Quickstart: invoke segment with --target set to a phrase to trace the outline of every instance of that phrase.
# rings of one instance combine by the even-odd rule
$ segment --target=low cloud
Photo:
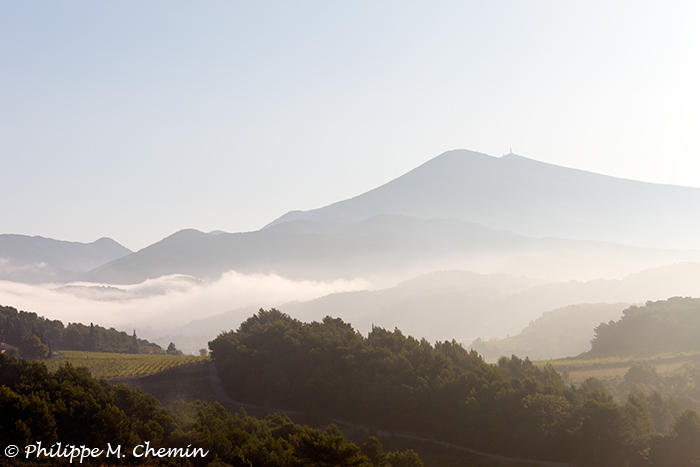
[[[0,280],[0,304],[10,306],[64,322],[93,322],[100,325],[126,329],[136,327],[169,329],[196,320],[239,308],[251,306],[268,308],[292,300],[308,300],[335,292],[361,290],[370,288],[370,283],[363,279],[327,281],[297,281],[276,275],[264,274],[245,274],[232,271],[223,274],[217,281],[205,282],[190,276],[180,275],[164,276],[133,285],[117,285],[79,282],[62,285],[49,284],[33,285]]]

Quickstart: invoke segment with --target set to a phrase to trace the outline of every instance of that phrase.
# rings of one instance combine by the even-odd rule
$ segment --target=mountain
[[[78,273],[86,272],[103,264],[131,253],[131,251],[112,239],[104,237],[90,243],[71,242],[42,237],[10,234],[0,234],[0,280],[7,280],[32,283],[51,282],[63,282],[76,277]]]
[[[436,263],[452,259],[456,251],[468,256],[486,251],[511,251],[535,245],[535,240],[465,222],[445,220],[422,220],[399,216],[377,216],[354,224],[310,222],[293,222],[258,231],[238,233],[205,233],[191,229],[180,231],[144,249],[98,268],[84,276],[87,280],[117,283],[136,283],[146,279],[174,273],[186,274],[202,278],[215,278],[224,272],[232,270],[244,273],[273,273],[296,279],[316,279],[347,278],[413,268],[419,263],[427,262]]]
[[[215,279],[225,272],[276,274],[293,279],[306,280],[350,279],[360,277],[391,277],[393,282],[433,270],[466,269],[482,272],[506,272],[553,279],[617,276],[645,268],[690,258],[700,260],[700,252],[684,252],[633,248],[599,242],[532,238],[463,221],[446,219],[421,219],[404,216],[379,215],[352,223],[298,220],[277,224],[258,231],[238,233],[205,233],[192,229],[180,231],[142,250],[115,260],[81,276],[86,281],[127,284],[171,274],[185,274],[204,279]]]
[[[512,154],[498,158],[461,149],[442,154],[411,171],[367,193],[314,210],[290,212],[257,231],[240,233],[180,231],[138,252],[113,261],[82,276],[84,280],[117,283],[134,283],[166,274],[186,274],[209,279],[229,270],[247,273],[274,273],[293,278],[322,280],[387,275],[399,280],[437,269],[465,269],[487,273],[505,272],[554,279],[589,279],[597,277],[620,277],[633,271],[675,262],[700,260],[700,251],[682,251],[686,248],[700,247],[700,217],[691,214],[700,210],[700,189],[637,182],[543,163]]]
[[[409,172],[379,187],[360,195],[313,210],[289,212],[271,223],[267,228],[286,222],[301,220],[353,222],[381,214],[402,215],[420,218],[460,219],[529,236],[586,239],[640,246],[689,249],[700,248],[700,217],[693,214],[700,210],[700,189],[632,181],[549,164],[511,154],[499,158],[465,150],[455,150],[444,153]]]
[[[620,303],[600,303],[596,304],[582,304],[572,305],[543,313],[540,317],[533,321],[517,335],[499,339],[486,340],[478,339],[471,343],[471,347],[478,352],[488,361],[495,361],[504,356],[516,355],[522,358],[527,357],[533,360],[543,360],[575,356],[590,350],[595,327],[600,324],[619,319],[624,309],[628,308],[630,304]]]

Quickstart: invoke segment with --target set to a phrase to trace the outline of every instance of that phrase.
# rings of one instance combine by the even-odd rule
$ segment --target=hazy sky
[[[131,248],[140,248],[184,227],[235,231],[256,229],[288,210],[312,208],[368,190],[451,148],[466,148],[500,156],[511,144],[515,152],[541,160],[635,179],[700,186],[700,164],[697,133],[700,123],[700,2],[486,1],[297,1],[263,2],[23,1],[0,0],[0,231],[86,241],[109,235]]]

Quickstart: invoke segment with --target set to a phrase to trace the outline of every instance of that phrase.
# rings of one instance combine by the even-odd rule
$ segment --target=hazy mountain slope
[[[619,319],[623,311],[630,304],[621,303],[582,304],[572,305],[543,313],[540,317],[533,321],[517,335],[499,339],[485,340],[477,339],[470,346],[482,355],[487,361],[495,361],[502,356],[516,355],[522,358],[527,357],[533,360],[552,359],[578,355],[590,349],[595,327],[601,323]]]
[[[132,283],[167,274],[180,273],[205,278],[215,277],[228,270],[246,273],[274,273],[293,278],[324,279],[341,277],[350,278],[368,274],[377,274],[416,267],[425,262],[434,263],[452,259],[455,254],[471,255],[495,251],[503,252],[518,251],[536,245],[538,241],[506,232],[500,232],[470,223],[444,220],[421,220],[398,216],[378,216],[353,224],[325,223],[293,223],[255,232],[206,234],[195,230],[180,231],[138,252],[107,264],[87,274],[85,278],[93,281]]]
[[[352,317],[362,323],[359,329],[366,333],[373,324],[392,328],[400,323],[408,324],[413,335],[435,339],[444,337],[452,325],[463,324],[465,317],[465,306],[471,306],[473,312],[470,316],[476,321],[473,327],[478,330],[492,329],[499,326],[500,315],[493,312],[500,307],[504,297],[543,283],[541,280],[505,275],[484,275],[462,271],[449,271],[426,274],[401,283],[394,287],[371,291],[335,293],[312,301],[277,304],[283,311],[301,319],[321,319],[327,315]],[[241,321],[259,310],[257,306],[247,306],[232,311],[193,321],[175,329],[159,328],[135,324],[140,330],[157,342],[173,341],[183,350],[196,351],[221,332],[236,328]]]
[[[84,272],[131,253],[131,251],[110,238],[102,238],[90,243],[70,242],[35,236],[7,234],[0,234],[0,279],[33,283],[70,280],[78,273]]]
[[[401,279],[436,269],[465,269],[487,273],[504,272],[556,279],[607,277],[618,277],[631,271],[686,260],[700,260],[700,252],[678,251],[685,246],[700,246],[700,218],[690,214],[700,209],[700,189],[658,185],[621,179],[547,164],[513,155],[498,158],[463,150],[446,152],[387,184],[356,197],[315,210],[291,212],[259,231],[238,233],[217,232],[208,234],[193,230],[180,231],[136,253],[104,265],[84,276],[85,280],[132,283],[167,274],[188,274],[203,278],[214,277],[226,271],[275,273],[294,278],[323,279],[386,275]],[[602,240],[628,244],[663,245],[674,252],[623,247]],[[553,237],[583,240],[557,240]]]
[[[397,326],[414,335],[434,340],[454,337],[468,344],[478,337],[487,338],[518,334],[528,323],[547,311],[578,303],[637,303],[677,296],[700,296],[700,263],[686,263],[646,271],[617,280],[576,281],[526,285],[528,280],[504,276],[485,276],[464,274],[458,281],[451,275],[461,273],[438,273],[402,283],[394,287],[377,291],[365,291],[334,294],[307,302],[283,305],[283,311],[303,319],[319,319],[328,314],[356,323],[359,329],[366,331],[374,324],[389,328]]]
[[[357,324],[359,330],[366,332],[376,325],[391,329],[398,327],[414,336],[424,337],[431,341],[456,338],[467,345],[477,338],[499,338],[518,334],[532,321],[549,311],[575,304],[588,303],[639,303],[676,296],[700,296],[700,263],[685,263],[650,270],[628,276],[620,280],[601,280],[548,283],[523,277],[504,275],[485,275],[459,271],[430,273],[380,290],[337,293],[309,301],[279,304],[281,310],[303,320],[318,320],[329,314]],[[201,346],[223,330],[235,329],[253,310],[249,307],[197,320],[177,329],[163,330],[179,344],[179,335],[184,345]],[[570,350],[548,347],[548,352],[564,355]],[[555,341],[561,336],[568,338],[565,331],[550,337]],[[592,326],[585,332],[586,336],[594,330]],[[602,313],[607,312],[606,305],[601,305]],[[592,321],[596,321],[601,317],[596,314]],[[154,339],[161,336],[148,335]]]
[[[700,218],[692,214],[700,210],[700,189],[638,182],[548,164],[514,155],[497,158],[465,150],[455,150],[444,153],[402,176],[364,194],[317,209],[306,211],[292,211],[272,222],[269,226],[293,220],[306,219],[352,222],[380,214],[396,214],[427,218],[449,218],[465,220],[530,236],[546,236],[609,241],[623,244],[672,248],[700,248]]]
[[[490,338],[516,334],[531,321],[546,311],[576,303],[618,301],[607,299],[619,296],[636,297],[632,302],[643,301],[646,294],[642,288],[635,293],[621,290],[626,288],[623,281],[608,281],[544,283],[508,276],[473,275],[468,273],[436,273],[411,280],[387,289],[334,294],[307,302],[291,303],[282,306],[282,310],[302,320],[315,320],[329,314],[357,323],[359,330],[368,331],[373,324],[388,328],[400,327],[411,334],[433,340],[456,338],[462,342],[468,343],[479,337]],[[464,274],[459,281],[453,274]],[[700,283],[695,289],[700,293]]]
[[[700,252],[685,252],[633,248],[599,242],[531,238],[462,221],[433,219],[425,220],[401,216],[382,215],[350,224],[321,221],[296,221],[279,224],[259,231],[240,233],[205,233],[194,230],[180,231],[144,249],[104,265],[82,276],[83,280],[116,283],[134,283],[168,274],[185,274],[203,278],[214,278],[229,270],[245,273],[273,273],[296,279],[328,280],[342,278],[389,276],[398,279],[413,277],[427,271],[445,269],[467,269],[486,273],[505,272],[552,279],[573,278],[612,277],[649,267],[685,259],[700,259]]]
[[[380,290],[332,294],[312,301],[278,304],[281,310],[301,319],[321,319],[327,315],[356,319],[361,325],[357,327],[363,332],[369,331],[372,324],[392,329],[400,323],[408,325],[405,330],[416,336],[438,339],[451,338],[462,333],[462,328],[470,316],[474,319],[473,328],[477,331],[496,326],[503,316],[498,313],[503,299],[515,293],[543,283],[539,280],[505,275],[484,275],[461,271],[449,271],[426,274],[393,287]],[[241,321],[256,311],[256,307],[246,307],[195,321],[171,331],[165,336],[154,331],[148,331],[148,336],[159,342],[169,339],[175,341],[179,348],[196,350],[221,332],[237,328]],[[467,307],[473,314],[464,313]],[[146,326],[136,326],[142,330]]]

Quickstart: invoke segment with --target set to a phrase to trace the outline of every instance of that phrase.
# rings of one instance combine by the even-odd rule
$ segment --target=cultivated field
[[[85,367],[90,370],[91,374],[98,378],[110,379],[140,377],[156,374],[171,368],[197,363],[208,359],[208,357],[181,355],[177,356],[162,354],[131,354],[81,351],[60,351],[60,357],[48,360],[44,362],[50,371],[54,371],[64,364],[69,363],[77,367]]]
[[[615,357],[588,359],[573,358],[534,362],[538,365],[550,364],[559,372],[567,376],[570,382],[579,383],[590,377],[594,377],[603,380],[622,378],[633,364],[644,363],[654,366],[659,374],[667,374],[676,370],[685,364],[691,362],[700,362],[700,352],[689,352],[687,353],[670,353],[639,357]]]

